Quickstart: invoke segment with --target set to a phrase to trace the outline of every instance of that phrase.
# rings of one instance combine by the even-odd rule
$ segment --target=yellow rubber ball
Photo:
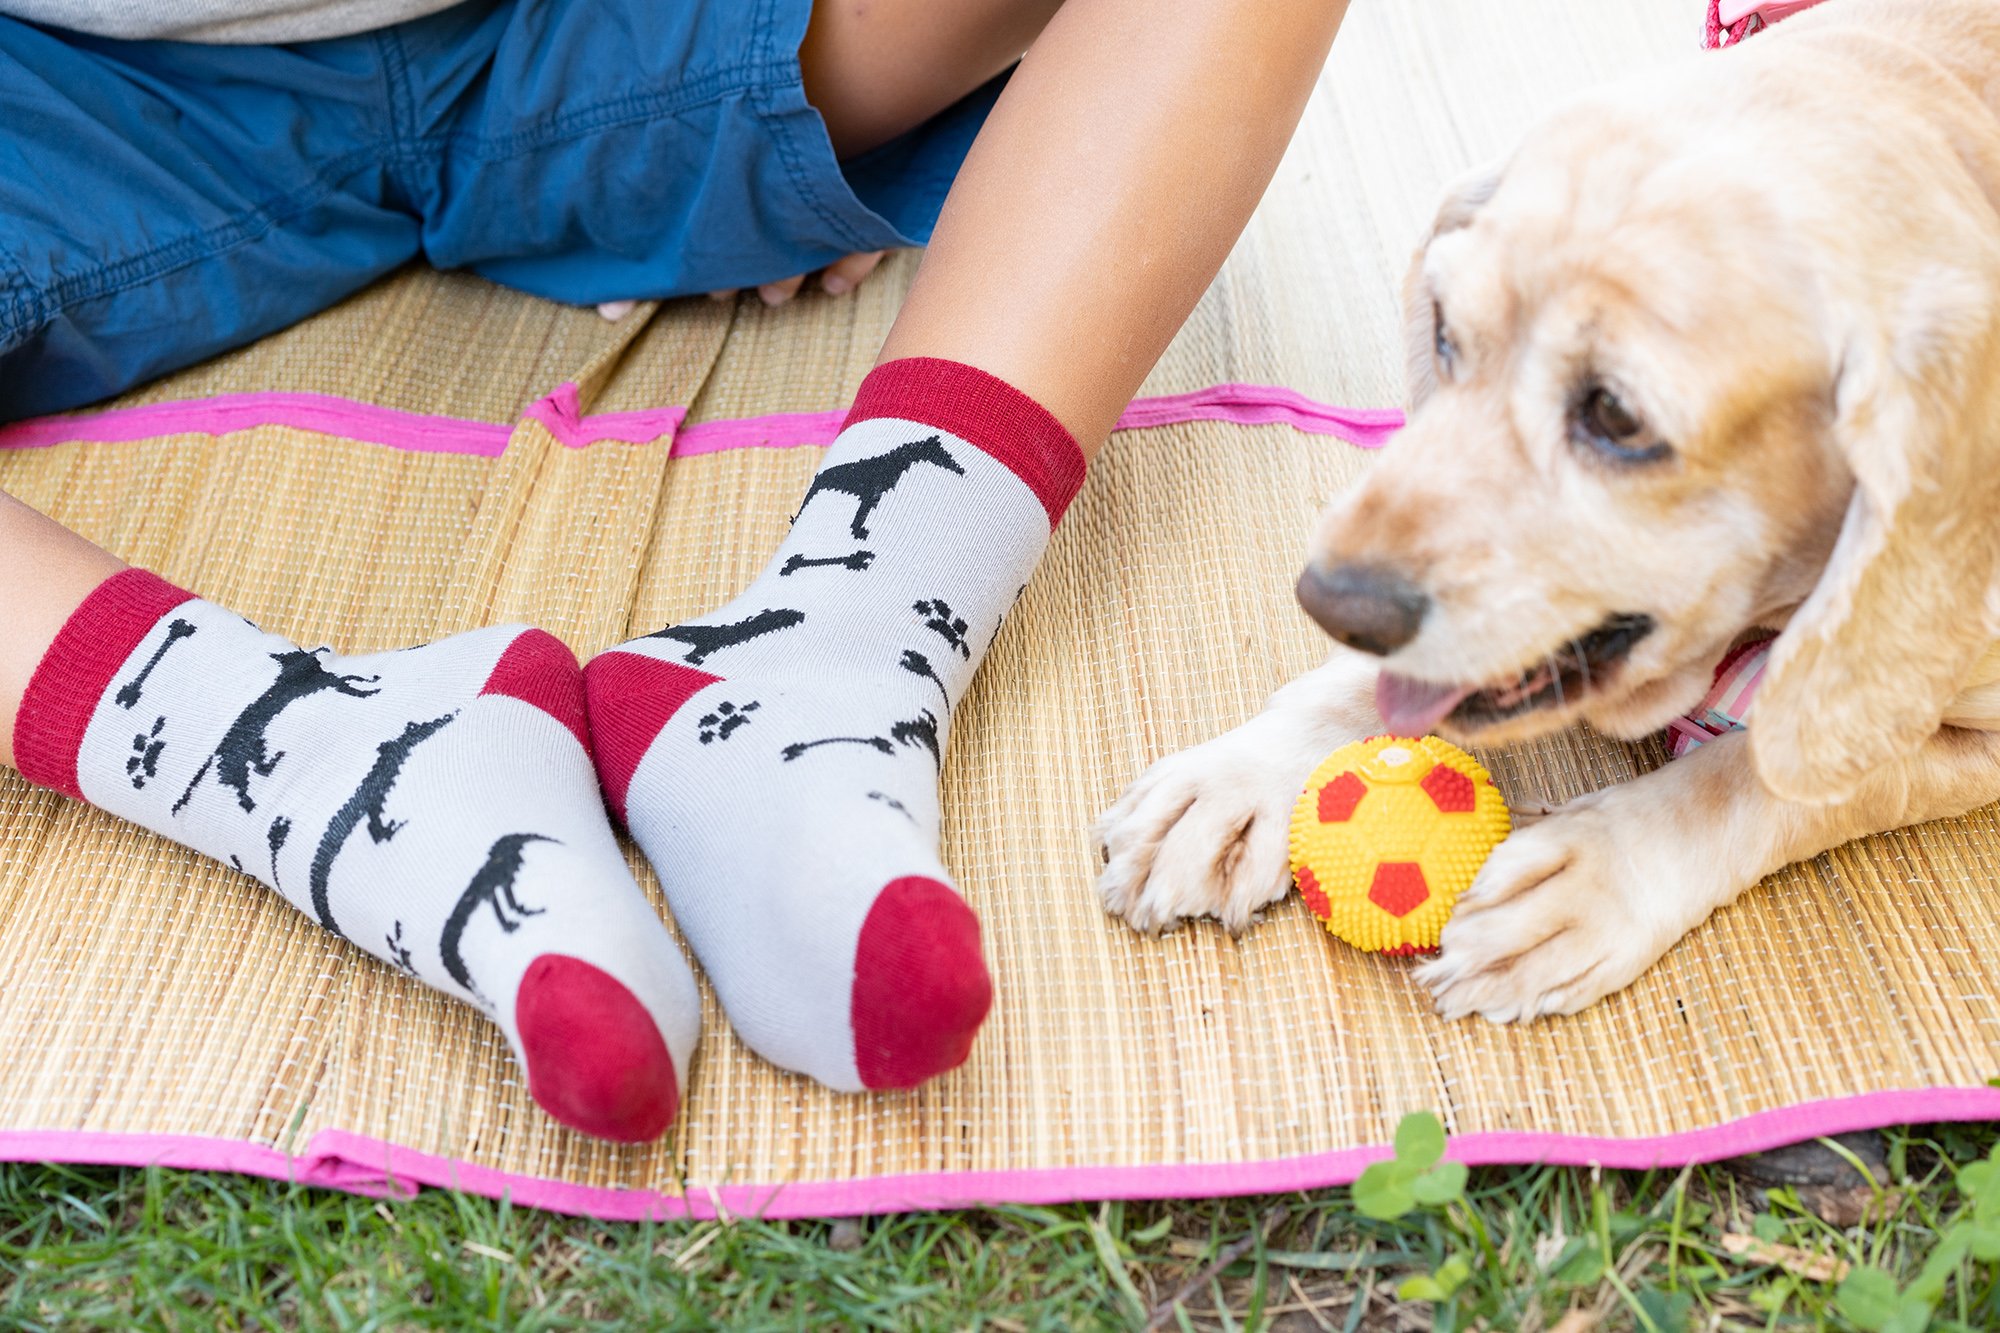
[[[1303,898],[1332,934],[1363,950],[1409,954],[1434,950],[1455,902],[1512,826],[1507,806],[1487,771],[1471,755],[1441,739],[1381,736],[1343,746],[1315,769],[1294,809],[1290,833],[1291,869]]]

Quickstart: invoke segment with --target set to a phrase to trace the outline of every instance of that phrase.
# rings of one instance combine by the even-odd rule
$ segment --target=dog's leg
[[[1343,647],[1322,666],[1279,689],[1256,717],[1219,738],[1154,763],[1099,820],[1093,834],[1105,864],[1097,885],[1107,909],[1141,930],[1158,931],[1190,916],[1213,915],[1234,932],[1246,928],[1256,910],[1283,896],[1290,887],[1288,831],[1291,809],[1314,766],[1337,746],[1381,730],[1372,694],[1379,663]]]
[[[1709,914],[1770,873],[1861,836],[1966,812],[2000,797],[2000,734],[1946,727],[1909,759],[1878,771],[1845,803],[1810,807],[1777,800],[1761,786],[1752,770],[1747,733],[1728,734],[1635,781],[1586,795],[1505,841],[1482,870],[1443,931],[1441,956],[1417,972],[1447,1018],[1476,1013],[1501,1022],[1576,1011],[1631,982]]]

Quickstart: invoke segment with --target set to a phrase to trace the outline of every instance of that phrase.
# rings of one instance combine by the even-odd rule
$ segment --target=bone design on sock
[[[140,570],[125,570],[97,589],[65,626],[31,680],[17,720],[16,747],[21,773],[233,866],[272,887],[322,926],[403,971],[476,1006],[499,1025],[527,1070],[530,1092],[557,1120],[604,1138],[653,1139],[672,1121],[697,1032],[698,998],[687,966],[627,869],[603,809],[588,751],[581,671],[566,646],[543,631],[508,626],[481,630],[405,651],[350,658],[298,646]]]
[[[909,1087],[963,1063],[992,998],[976,921],[938,859],[938,783],[952,715],[1082,479],[1083,457],[1065,430],[1033,401],[985,373],[946,361],[902,361],[877,369],[808,488],[790,533],[763,574],[735,601],[711,614],[643,636],[597,658],[587,667],[592,725],[605,793],[659,873],[671,907],[740,1036],[764,1057],[841,1090]]]

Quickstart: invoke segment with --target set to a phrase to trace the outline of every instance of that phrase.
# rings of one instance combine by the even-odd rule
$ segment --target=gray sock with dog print
[[[876,368],[817,472],[787,538],[759,579],[720,611],[630,641],[587,665],[591,723],[604,792],[658,872],[670,906],[740,1036],[764,1057],[841,1090],[910,1087],[962,1063],[992,999],[975,917],[939,863],[937,785],[951,716],[1084,476],[1083,454],[1049,412],[997,378],[958,363],[914,358]]]
[[[276,889],[294,906],[378,958],[480,1008],[498,1024],[526,1069],[530,1094],[559,1121],[601,1137],[634,1142],[656,1138],[674,1118],[698,1027],[699,1001],[688,967],[628,870],[605,813],[590,760],[581,671],[568,648],[547,633],[515,626],[479,630],[406,651],[351,658],[302,648],[136,568],[102,583],[69,619],[31,678],[17,717],[15,747],[20,773],[226,863]]]

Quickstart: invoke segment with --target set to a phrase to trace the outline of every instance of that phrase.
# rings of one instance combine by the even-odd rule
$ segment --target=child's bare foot
[[[885,255],[885,250],[847,255],[820,272],[821,289],[832,295],[840,295],[853,290],[875,270]],[[797,293],[810,275],[799,275],[780,281],[762,285],[757,288],[758,296],[769,306],[781,305]]]
[[[855,290],[877,267],[886,255],[885,250],[849,255],[819,271],[821,289],[831,295],[840,295]],[[769,306],[781,305],[796,295],[812,274],[800,274],[786,279],[761,285],[756,289],[760,298]],[[601,316],[610,322],[619,322],[639,304],[634,299],[600,303],[596,308]],[[724,301],[735,299],[741,289],[721,289],[708,293],[711,300]]]

